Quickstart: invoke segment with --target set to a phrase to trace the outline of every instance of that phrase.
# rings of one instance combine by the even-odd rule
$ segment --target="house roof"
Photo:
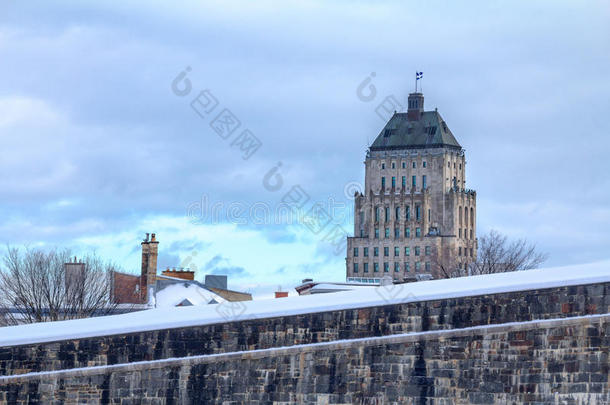
[[[370,147],[370,151],[398,149],[413,149],[446,147],[458,149],[462,148],[439,113],[436,110],[423,112],[418,120],[409,120],[407,112],[394,113]]]
[[[155,294],[155,302],[157,308],[168,307],[198,305],[204,305],[225,302],[226,300],[219,295],[213,292],[196,282],[181,280],[178,282],[164,285],[157,282],[158,289]]]
[[[214,287],[206,287],[206,288],[219,295],[228,301],[232,302],[237,301],[248,301],[252,300],[252,295],[248,293],[239,292],[231,290],[218,288]]]

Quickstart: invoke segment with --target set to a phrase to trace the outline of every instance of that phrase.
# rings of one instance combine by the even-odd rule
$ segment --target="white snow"
[[[317,284],[311,288],[311,292],[320,291],[337,290],[342,291],[365,290],[378,287],[378,285],[368,285],[356,284],[352,285],[344,284],[322,283]]]
[[[606,282],[610,282],[610,260],[595,263],[535,270],[420,282],[333,293],[244,302],[227,302],[211,305],[154,309],[120,315],[40,324],[31,324],[0,328],[0,346],[9,346],[99,336],[228,322],[240,320],[284,316],[344,309],[385,305],[403,302],[422,301],[535,289]]]
[[[220,303],[227,301],[219,295],[211,291],[201,287],[193,283],[178,282],[178,283],[168,286],[159,291],[155,294],[156,304],[156,308],[173,307],[178,305],[186,299],[193,305],[206,305],[213,301]]]

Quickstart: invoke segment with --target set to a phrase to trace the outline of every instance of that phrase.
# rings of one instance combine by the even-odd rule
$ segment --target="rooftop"
[[[439,113],[435,110],[422,112],[418,120],[410,119],[408,112],[395,112],[370,147],[371,151],[387,150],[394,149],[413,149],[446,147],[461,150],[462,148]]]

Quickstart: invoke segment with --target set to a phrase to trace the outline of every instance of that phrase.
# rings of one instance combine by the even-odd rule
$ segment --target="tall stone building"
[[[476,257],[477,251],[476,228],[476,192],[466,188],[466,160],[464,151],[437,110],[424,112],[424,95],[416,91],[408,96],[408,112],[395,112],[368,150],[365,161],[365,183],[363,193],[355,193],[354,237],[347,237],[347,279],[354,281],[370,281],[389,275],[395,280],[399,281],[421,274],[429,273],[435,278],[442,278],[456,268],[466,268]]]

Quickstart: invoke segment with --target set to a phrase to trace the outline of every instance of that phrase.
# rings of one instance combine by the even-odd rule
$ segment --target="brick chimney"
[[[178,269],[174,268],[172,269],[168,268],[162,272],[162,275],[170,277],[178,278],[180,279],[193,281],[194,279],[195,272],[193,271],[182,269]]]
[[[154,285],[156,281],[157,269],[158,243],[155,233],[150,234],[146,232],[146,237],[141,244],[142,248],[141,275],[141,287],[140,289],[143,303],[148,302],[148,293],[149,287]]]
[[[275,298],[283,298],[288,297],[288,292],[286,291],[276,291],[275,294]]]

